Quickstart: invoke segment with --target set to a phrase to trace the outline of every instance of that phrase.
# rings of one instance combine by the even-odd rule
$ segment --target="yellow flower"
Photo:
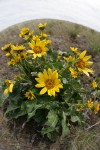
[[[12,49],[13,45],[12,44],[9,44],[5,45],[3,48],[2,46],[2,50],[6,51],[6,56],[8,57],[12,55],[13,51]]]
[[[7,58],[8,57],[12,54],[8,52],[9,53],[6,53]]]
[[[88,77],[89,75],[89,73],[93,73],[93,70],[91,68],[87,68],[87,66],[91,66],[93,62],[87,60],[91,58],[91,56],[85,56],[86,52],[86,51],[85,49],[82,53],[78,53],[79,57],[78,58],[77,64],[76,65],[79,71],[85,73]]]
[[[71,51],[75,52],[75,54],[78,50],[78,48],[70,47]]]
[[[2,46],[2,50],[6,51],[10,51],[11,50],[11,46],[13,45],[9,44],[6,44],[3,48]]]
[[[57,58],[60,59],[61,57],[61,55],[58,55]]]
[[[95,88],[97,87],[97,85],[96,81],[93,80],[91,84],[92,87]]]
[[[47,72],[44,68],[44,72],[43,73],[39,73],[38,76],[39,77],[34,79],[39,83],[35,85],[37,88],[44,88],[40,91],[40,95],[44,94],[44,93],[48,92],[48,95],[51,96],[55,96],[55,92],[60,92],[59,88],[63,88],[62,84],[61,83],[60,79],[58,79],[58,75],[57,70],[53,71],[49,68]]]
[[[7,64],[9,65],[7,66],[14,65],[16,64],[16,61],[13,59],[11,59]]]
[[[89,101],[88,99],[87,106],[90,110],[92,108],[94,104],[91,98]]]
[[[32,39],[34,41],[40,40],[40,36],[36,35],[34,35]]]
[[[29,47],[30,46],[32,50],[29,50],[26,52],[31,53],[32,53],[34,58],[38,57],[42,57],[44,54],[45,56],[48,49],[46,46],[46,43],[43,39],[42,41],[38,39],[37,41],[31,41],[33,42],[29,43]]]
[[[78,72],[74,70],[74,69],[70,67],[69,70],[71,73],[72,77],[77,78],[78,74]]]
[[[7,87],[4,91],[4,94],[7,94],[8,92],[12,93],[14,84],[11,80],[6,79],[5,82]]]
[[[100,110],[100,103],[98,102],[97,101],[94,105],[94,113],[97,114]]]
[[[76,107],[76,111],[82,111],[84,109],[84,105],[82,104],[76,104],[75,107]]]
[[[25,50],[25,47],[22,45],[18,46],[20,45],[13,46],[15,45],[12,45],[12,50],[16,50],[14,51],[18,50],[16,51],[21,51]]]
[[[21,59],[27,58],[27,56],[25,52],[21,52],[19,56],[20,56],[20,60]]]
[[[15,54],[14,58],[11,59],[8,63],[8,65],[14,65],[18,63],[21,59],[21,58],[20,54],[16,55]]]
[[[28,34],[29,32],[29,28],[22,28],[20,32],[19,37],[21,37],[22,39],[23,36]]]
[[[46,45],[47,45],[51,44],[51,40],[44,40]]]
[[[38,27],[40,30],[44,30],[47,24],[47,23],[42,24],[41,22],[38,26]]]
[[[64,61],[65,60],[68,62],[74,62],[75,61],[75,57],[72,57],[71,55],[68,57],[64,57]]]
[[[46,38],[50,35],[43,33],[41,33],[40,36],[40,38]]]
[[[32,39],[33,33],[35,31],[30,32],[28,35],[25,35],[24,39],[27,41]]]
[[[25,97],[29,99],[30,100],[34,100],[35,98],[35,96],[31,90],[29,90],[29,91],[25,93]]]

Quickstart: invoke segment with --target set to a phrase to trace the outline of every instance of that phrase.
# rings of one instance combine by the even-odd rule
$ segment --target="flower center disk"
[[[39,46],[35,46],[34,48],[34,52],[37,54],[41,53],[42,51],[41,47]]]
[[[80,59],[77,64],[78,67],[82,69],[86,68],[85,67],[85,62],[81,59]]]
[[[50,79],[47,79],[45,83],[45,84],[48,89],[52,89],[54,86],[54,81]]]

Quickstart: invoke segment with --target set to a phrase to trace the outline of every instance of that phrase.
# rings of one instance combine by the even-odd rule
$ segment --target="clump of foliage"
[[[79,36],[79,27],[76,23],[75,28],[73,28],[70,30],[68,30],[68,33],[71,39],[74,40]]]
[[[100,103],[95,100],[95,96],[91,92],[84,88],[84,85],[82,81],[83,76],[88,76],[85,78],[90,80],[90,75],[94,74],[91,66],[93,62],[88,60],[92,57],[86,55],[86,50],[79,52],[78,48],[70,47],[70,50],[66,50],[65,52],[57,51],[53,50],[50,39],[48,39],[49,35],[44,32],[46,27],[46,23],[44,24],[38,24],[39,33],[35,35],[35,31],[32,31],[28,28],[22,28],[20,32],[19,36],[25,40],[25,41],[22,45],[18,45],[8,44],[3,47],[2,46],[2,50],[6,52],[6,55],[9,59],[8,65],[18,69],[19,70],[19,74],[15,76],[14,80],[6,79],[4,85],[4,94],[8,94],[9,103],[6,110],[5,115],[15,119],[19,118],[21,116],[27,116],[27,120],[28,122],[31,118],[41,126],[41,131],[42,135],[47,135],[48,138],[52,140],[59,136],[63,138],[69,134],[71,126],[75,124],[80,125],[84,124],[84,111],[90,111],[96,114],[100,111]],[[90,82],[90,88],[93,91],[99,88],[95,80]]]
[[[4,102],[8,95],[6,94],[5,96],[3,93],[3,82],[1,78],[0,80],[0,96],[1,94],[0,99],[0,109],[2,107],[3,103]]]

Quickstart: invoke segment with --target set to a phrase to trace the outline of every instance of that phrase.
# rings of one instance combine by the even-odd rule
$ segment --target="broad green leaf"
[[[43,109],[38,109],[35,114],[34,116],[34,120],[38,123],[42,124],[41,125],[45,123],[46,121],[46,117],[48,113],[48,110],[46,109],[41,108]]]
[[[61,79],[63,80],[63,84],[67,84],[68,82],[66,78]]]
[[[4,85],[2,79],[0,77],[0,106],[1,108],[4,102],[7,98],[8,96],[8,92],[7,94],[3,94],[4,88],[5,90]]]
[[[72,87],[79,87],[80,85],[80,81],[78,80],[73,80],[69,83],[72,85],[74,86]]]
[[[43,135],[45,135],[46,134],[48,138],[52,141],[54,141],[56,138],[56,134],[55,129],[51,127],[46,127],[48,128],[42,128],[41,133]]]
[[[50,126],[54,128],[55,128],[58,121],[58,118],[57,111],[53,110],[50,110],[47,117],[48,121],[47,119],[46,125]]]
[[[49,128],[42,128],[41,133],[43,135],[47,134],[54,131],[55,130],[51,127],[47,127]]]
[[[54,132],[51,132],[47,133],[47,137],[52,141],[56,141],[56,135],[57,137],[56,132],[52,131]]]
[[[95,90],[93,93],[94,96],[100,97],[100,90]]]
[[[34,101],[26,101],[25,105],[26,104],[27,113],[31,113],[35,106],[35,105]]]
[[[13,105],[9,105],[7,108],[7,109],[4,115],[6,116],[9,112],[10,112],[17,109],[18,107],[19,109],[19,106]]]
[[[2,107],[4,102],[7,100],[8,94],[6,95],[1,95],[0,100],[0,107]]]
[[[20,111],[14,111],[13,116],[12,114],[13,118],[17,119],[18,117],[23,116],[27,114],[27,112],[23,110],[18,110]]]
[[[80,121],[79,117],[77,116],[71,116],[71,121],[74,122]]]
[[[29,119],[34,116],[37,110],[41,108],[42,108],[42,104],[37,104],[39,105],[35,105],[33,109],[33,111],[28,113],[28,117]]]
[[[62,114],[63,119],[62,117],[62,138],[63,138],[69,134],[70,132],[68,125],[67,127],[66,119],[66,115],[64,111]]]

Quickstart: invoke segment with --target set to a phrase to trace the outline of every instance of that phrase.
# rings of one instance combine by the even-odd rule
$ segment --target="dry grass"
[[[72,141],[71,142],[71,149],[74,150],[99,150],[100,148],[100,128],[94,128],[91,130],[86,131],[88,130],[79,130],[78,128],[76,135]]]
[[[52,20],[47,19],[43,20],[34,20],[28,21],[18,24],[17,24],[6,29],[0,32],[0,44],[3,45],[6,43],[17,43],[21,42],[20,38],[18,36],[19,33],[21,28],[25,27],[29,27],[32,31],[34,29],[37,33],[37,26],[40,22],[42,23],[47,22],[48,25],[47,26],[46,31],[49,35],[50,33],[50,38],[53,38],[55,43],[59,45],[61,42],[65,43],[67,43],[63,45],[66,46],[66,49],[70,47],[71,46],[77,46],[82,49],[89,49],[91,51],[100,51],[100,33],[97,32],[93,30],[83,26],[77,25],[79,24],[74,24],[69,22],[58,20]],[[69,39],[72,38],[71,40]]]

